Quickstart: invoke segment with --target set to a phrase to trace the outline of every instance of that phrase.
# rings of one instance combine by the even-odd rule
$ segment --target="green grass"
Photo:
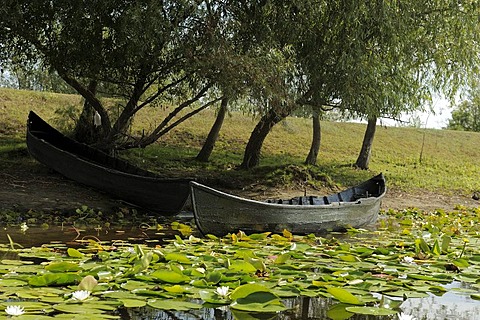
[[[467,194],[480,189],[480,133],[430,129],[378,127],[373,147],[369,171],[356,170],[352,165],[358,156],[366,125],[357,123],[322,122],[322,143],[317,166],[307,168],[302,164],[309,150],[311,139],[311,123],[309,119],[289,118],[275,127],[265,141],[260,167],[249,172],[233,170],[241,163],[245,146],[251,132],[259,119],[233,111],[226,119],[210,162],[206,164],[193,161],[215,119],[215,110],[207,110],[187,121],[159,140],[156,144],[141,150],[130,150],[122,155],[139,165],[161,173],[180,176],[192,176],[211,179],[231,186],[242,187],[237,183],[250,184],[256,183],[271,186],[282,184],[294,187],[307,176],[319,179],[318,186],[341,187],[363,180],[379,172],[385,172],[389,187],[409,191],[423,189],[445,193],[462,193]],[[25,124],[29,110],[34,110],[50,123],[60,124],[55,110],[75,106],[82,107],[79,96],[5,89],[0,89],[0,159],[4,164],[13,155],[18,156],[17,149],[24,147]],[[139,132],[150,129],[160,122],[169,110],[157,109],[143,110],[135,120],[132,130]],[[423,145],[422,162],[420,157]]]

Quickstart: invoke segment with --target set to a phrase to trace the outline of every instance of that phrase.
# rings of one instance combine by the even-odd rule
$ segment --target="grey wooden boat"
[[[385,180],[383,174],[380,174],[356,186],[335,194],[323,197],[309,196],[298,197],[286,200],[275,200],[259,201],[246,199],[214,189],[193,181],[190,182],[193,211],[196,223],[200,231],[204,234],[211,234],[221,236],[241,230],[247,233],[264,232],[281,232],[285,229],[295,234],[323,233],[329,231],[340,231],[352,226],[356,228],[372,224],[377,220],[381,202],[386,192]]]
[[[189,197],[189,179],[167,179],[137,167],[127,162],[69,138],[52,127],[31,110],[28,117],[26,142],[29,152],[35,159],[66,177],[114,196],[116,198],[163,215],[174,215],[180,212]]]

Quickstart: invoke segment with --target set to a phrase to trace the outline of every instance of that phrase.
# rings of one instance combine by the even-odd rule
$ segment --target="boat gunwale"
[[[72,157],[89,166],[100,168],[117,175],[145,180],[155,181],[159,181],[167,183],[189,183],[193,179],[177,178],[164,178],[151,171],[147,171],[153,175],[142,175],[140,171],[139,174],[122,171],[114,167],[98,162],[100,161],[93,160],[89,161],[88,157],[64,150],[59,147],[50,141],[35,135],[35,132],[39,132],[48,134],[48,132],[41,130],[31,130],[30,125],[30,116],[29,118],[29,122],[27,126],[27,147],[28,145],[28,136],[54,149],[58,152],[68,156]],[[66,136],[54,128],[50,126],[51,130],[59,134],[70,142],[84,146],[97,152],[103,152],[99,150],[74,140]],[[105,153],[103,154],[109,157],[121,161],[135,168],[137,167],[120,158],[115,158]],[[138,169],[143,171],[145,169],[138,168]],[[43,121],[36,113],[35,116],[40,118]]]
[[[194,189],[197,188],[205,192],[218,197],[226,198],[240,202],[247,203],[258,206],[277,208],[285,208],[306,210],[334,208],[350,206],[366,205],[374,203],[382,199],[387,191],[385,184],[383,184],[383,191],[380,195],[362,198],[360,198],[354,201],[348,201],[334,202],[327,204],[320,204],[316,205],[310,204],[303,205],[295,204],[284,204],[272,203],[256,200],[245,198],[221,191],[194,181],[190,181],[190,186],[192,190],[191,194],[192,196],[192,202],[195,202],[195,194]],[[376,178],[384,175],[380,174],[356,186],[344,190],[339,193],[341,193],[363,185]],[[195,211],[196,204],[193,205]]]

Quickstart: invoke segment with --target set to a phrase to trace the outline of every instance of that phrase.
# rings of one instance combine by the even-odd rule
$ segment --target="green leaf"
[[[340,255],[338,256],[342,261],[349,262],[356,262],[361,261],[358,258],[353,255]]]
[[[253,303],[243,304],[234,303],[230,305],[230,308],[233,309],[244,311],[263,313],[267,313],[280,312],[287,310],[287,308],[280,301],[276,301],[278,302],[265,304],[252,302]]]
[[[363,303],[360,300],[348,291],[344,289],[335,287],[329,287],[331,288],[327,288],[327,292],[331,294],[334,298],[343,303],[352,304],[358,305]]]
[[[138,308],[143,307],[147,305],[147,303],[145,300],[133,299],[120,299],[120,300],[123,304],[124,307],[129,308]]]
[[[353,314],[353,313],[346,310],[347,307],[351,307],[351,305],[347,304],[339,303],[330,307],[330,308],[327,312],[327,317],[328,315],[329,319],[336,320],[346,320],[351,318]]]
[[[441,239],[442,239],[441,248],[441,249],[443,253],[447,253],[451,242],[451,237],[446,235],[443,235]]]
[[[428,294],[423,292],[407,291],[403,290],[400,290],[396,291],[391,291],[385,292],[386,295],[395,297],[412,298],[421,298],[428,297]]]
[[[165,259],[168,261],[173,261],[185,264],[192,264],[192,262],[186,255],[179,253],[168,253],[165,255]]]
[[[236,272],[254,273],[257,269],[250,263],[245,261],[233,261],[229,267],[229,270]]]
[[[68,256],[74,258],[84,258],[85,255],[76,249],[72,248],[68,248],[67,251]]]
[[[163,287],[164,290],[170,293],[181,294],[189,291],[185,288],[179,285],[174,285],[172,286],[167,286]]]
[[[217,295],[217,294],[210,291],[205,290],[201,290],[199,293],[200,298],[204,301],[211,304],[225,305],[230,304],[230,300],[228,299],[222,298]]]
[[[0,279],[0,287],[15,287],[24,286],[28,284],[27,282],[21,280],[15,279]]]
[[[383,316],[392,315],[397,314],[397,311],[385,308],[367,307],[347,307],[346,310],[353,313],[366,315]]]
[[[34,286],[44,286],[57,285],[62,286],[75,284],[81,281],[81,277],[77,274],[65,273],[49,273],[39,276],[34,276],[29,279],[29,285]]]
[[[254,292],[250,294],[245,297],[236,299],[236,303],[241,304],[250,304],[254,303],[259,304],[268,304],[274,302],[279,301],[279,297],[273,293],[271,292],[266,292],[262,291],[260,292]]]
[[[276,264],[285,264],[291,257],[292,256],[288,253],[283,253],[285,254],[281,254],[278,256],[277,257],[274,262]]]
[[[424,238],[419,238],[415,240],[415,242],[416,246],[424,253],[431,253],[430,248],[426,242],[425,242]]]
[[[64,303],[62,304],[58,304],[53,306],[54,309],[58,311],[69,313],[82,314],[97,314],[102,313],[105,311],[103,309],[95,308],[89,304],[88,308],[85,304],[70,304]]]
[[[93,291],[94,288],[98,285],[98,281],[92,276],[91,275],[87,275],[87,276],[83,278],[78,286],[79,291],[80,290]]]
[[[216,284],[220,282],[222,278],[222,273],[218,271],[214,271],[206,274],[205,279],[207,282],[211,283]]]
[[[82,270],[78,265],[79,264],[68,262],[61,261],[59,262],[53,262],[44,267],[46,268],[45,269],[51,272],[74,272]]]
[[[252,283],[243,285],[235,289],[230,296],[230,298],[235,301],[230,306],[230,308],[246,311],[259,312],[277,312],[286,310],[285,305],[280,301],[279,297],[264,286]]]
[[[451,262],[456,266],[459,267],[463,267],[465,268],[469,267],[470,264],[469,264],[468,260],[460,258],[456,259]]]
[[[442,251],[439,244],[438,240],[435,240],[433,247],[431,252],[435,255],[437,256],[441,255],[441,251]]]
[[[166,310],[187,311],[193,309],[198,309],[202,308],[202,305],[195,303],[179,300],[155,299],[154,300],[150,300],[147,304],[151,307],[158,309]]]
[[[480,300],[480,294],[478,294],[474,293],[476,294],[471,294],[470,297],[475,300]]]
[[[180,274],[174,271],[166,270],[155,270],[151,275],[154,279],[169,283],[176,283],[174,284],[187,282],[191,279],[187,276],[182,274]]]
[[[242,285],[238,287],[231,293],[230,298],[233,300],[244,298],[253,293],[260,292],[270,292],[270,290],[266,287],[262,285],[258,284],[250,283],[252,284],[248,284]]]

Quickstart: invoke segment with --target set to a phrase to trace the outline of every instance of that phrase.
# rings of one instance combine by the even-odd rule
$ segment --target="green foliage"
[[[452,112],[452,117],[449,121],[447,129],[480,132],[480,96],[475,96],[472,101],[464,101],[454,108]]]
[[[273,109],[280,114],[289,114],[303,104],[319,108],[326,105],[340,107],[342,114],[364,117],[386,115],[396,117],[403,111],[423,108],[435,90],[452,97],[477,69],[478,61],[470,52],[478,52],[478,8],[475,2],[421,2],[413,0],[399,2],[345,1],[311,1],[209,2],[181,1],[104,3],[86,6],[63,2],[52,7],[49,1],[10,1],[5,2],[0,37],[2,60],[29,63],[54,70],[101,115],[106,147],[115,142],[126,148],[148,146],[185,119],[169,122],[188,106],[198,107],[189,117],[209,104],[199,107],[200,98],[213,103],[223,94],[233,98],[242,98],[256,104],[244,104],[243,109],[258,113]],[[134,136],[127,130],[135,114],[147,105],[165,108],[166,102],[179,105],[147,132]],[[114,117],[90,87],[92,83],[102,92],[110,96],[120,97],[118,117]],[[118,136],[131,139],[111,141]]]

